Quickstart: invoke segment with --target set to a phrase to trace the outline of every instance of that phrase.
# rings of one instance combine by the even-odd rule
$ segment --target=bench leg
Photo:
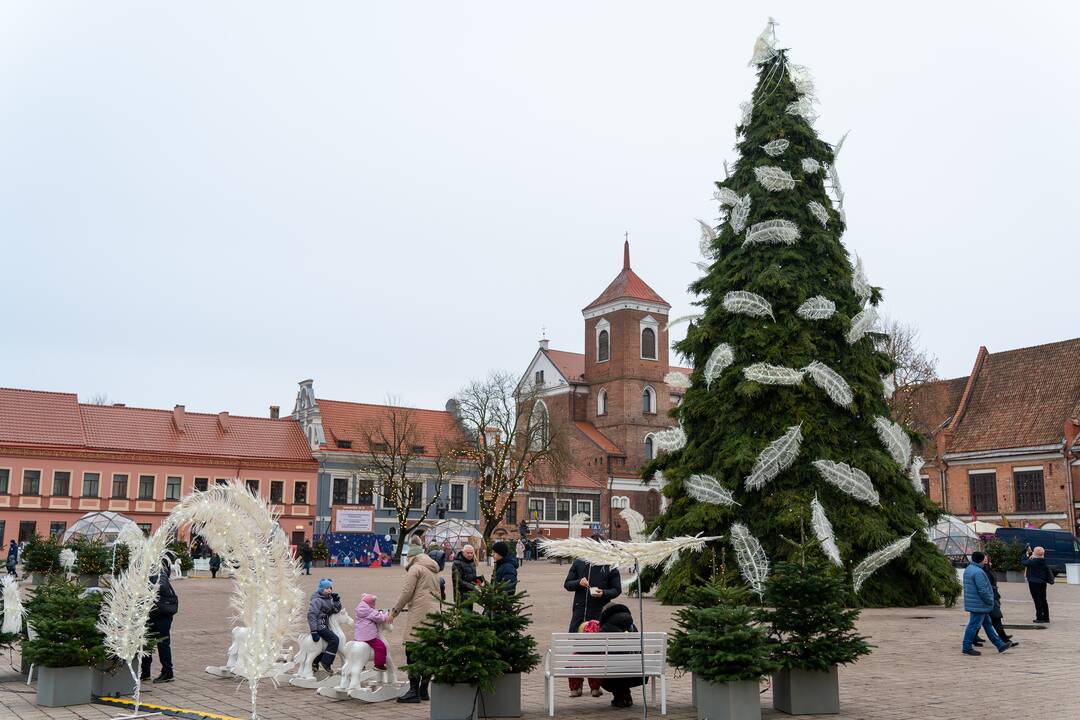
[[[660,680],[661,682],[661,714],[666,716],[667,712],[666,704],[667,682],[666,674],[661,676]]]
[[[550,676],[547,679],[547,686],[546,688],[548,697],[549,717],[553,717],[554,715],[555,704],[554,693],[554,677]]]

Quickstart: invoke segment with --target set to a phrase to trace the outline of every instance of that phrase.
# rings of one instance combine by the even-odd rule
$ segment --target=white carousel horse
[[[232,641],[227,652],[228,656],[226,664],[222,666],[206,666],[206,672],[220,678],[230,678],[235,677],[238,660],[249,631],[246,626],[237,626],[232,629]],[[274,670],[275,674],[287,672],[293,667],[293,663],[286,658],[281,662],[277,663]]]
[[[339,653],[344,660],[339,681],[336,686],[319,688],[316,693],[339,700],[349,697],[367,702],[380,702],[395,699],[403,694],[407,689],[407,684],[397,680],[396,667],[391,656],[387,652],[386,670],[363,670],[374,659],[374,651],[368,643],[363,641],[348,641]],[[384,632],[392,631],[392,625],[380,626],[379,637],[385,642]]]
[[[312,666],[316,659],[321,656],[326,646],[326,642],[320,638],[316,641],[312,639],[310,633],[306,633],[297,637],[298,649],[292,660],[295,674],[288,679],[289,684],[298,687],[312,689],[320,687],[336,685],[340,679],[337,675],[321,680],[316,679]],[[338,638],[339,656],[342,648],[347,644],[347,639],[341,628],[342,625],[353,625],[354,621],[350,614],[344,609],[328,618],[328,627]]]

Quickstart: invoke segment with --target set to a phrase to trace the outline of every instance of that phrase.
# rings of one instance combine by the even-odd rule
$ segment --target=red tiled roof
[[[574,424],[588,439],[607,453],[614,455],[626,455],[623,451],[609,439],[605,436],[591,423],[583,421],[575,421]]]
[[[548,358],[564,376],[570,382],[582,380],[584,376],[585,361],[585,357],[583,353],[575,353],[550,349],[544,351]]]
[[[967,376],[954,379],[935,381],[912,387],[898,390],[894,403],[901,421],[928,439],[954,415],[967,382]]]
[[[948,449],[949,453],[1048,445],[1062,442],[1065,422],[1080,399],[1080,337],[1071,340],[996,353],[987,353],[978,370],[961,416],[953,421],[955,436]]]
[[[0,392],[0,442],[19,445],[82,446],[85,442],[82,420],[80,416],[77,395],[70,393],[64,393],[2,388]]]
[[[624,245],[624,258],[623,269],[602,293],[594,301],[583,309],[587,310],[620,299],[635,299],[670,307],[663,298],[651,288],[630,268],[629,257],[629,246],[627,241]]]
[[[392,439],[394,434],[389,425],[391,416],[388,411],[391,406],[317,399],[326,440],[324,448],[338,450],[338,440],[344,440],[352,442],[352,451],[368,452],[367,444],[371,431],[381,424],[387,437]],[[407,421],[400,415],[400,420],[411,425],[415,440],[409,443],[425,446],[425,455],[435,455],[439,448],[463,440],[460,427],[451,414],[443,410],[404,408],[398,407],[398,411],[408,415]]]

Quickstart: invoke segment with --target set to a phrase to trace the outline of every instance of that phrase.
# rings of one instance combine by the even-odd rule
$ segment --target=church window
[[[656,414],[656,403],[654,390],[651,387],[647,386],[643,389],[642,396],[642,412],[646,414]]]
[[[650,460],[654,459],[654,437],[650,434],[645,437],[644,442],[644,456],[646,460]]]
[[[608,394],[606,389],[601,389],[598,395],[597,404],[597,415],[600,416],[606,415],[608,411]]]
[[[598,345],[597,354],[598,362],[603,362],[609,360],[609,334],[607,330],[601,330],[598,336]]]
[[[654,329],[650,327],[645,327],[641,333],[641,357],[644,359],[656,359],[656,334]]]

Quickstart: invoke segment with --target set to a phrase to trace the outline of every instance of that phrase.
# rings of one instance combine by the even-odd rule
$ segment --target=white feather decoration
[[[774,319],[770,303],[759,295],[746,291],[730,291],[725,294],[722,303],[723,307],[729,312],[754,317],[769,317]]]
[[[848,343],[853,344],[861,339],[872,330],[878,319],[878,315],[876,310],[873,306],[869,306],[858,313],[851,319],[851,324],[846,337]]]
[[[24,613],[24,609],[20,594],[20,590],[17,579],[14,575],[5,574],[0,581],[0,594],[2,594],[3,620],[0,632],[7,634],[13,634],[21,632]]]
[[[732,347],[726,343],[720,343],[712,352],[706,363],[704,370],[704,376],[708,387],[711,387],[711,383],[718,378],[723,371],[733,363],[734,356]]]
[[[804,369],[810,376],[812,382],[827,393],[832,401],[842,407],[848,408],[853,400],[853,393],[849,385],[841,375],[823,363],[814,360]]]
[[[786,67],[788,74],[797,91],[801,94],[812,95],[814,91],[814,86],[811,73],[806,66],[794,64],[789,62]]]
[[[920,456],[914,456],[909,472],[913,488],[918,494],[924,494],[925,492],[922,482],[921,473],[921,469],[925,464],[925,460]]]
[[[75,552],[70,548],[63,548],[60,553],[59,560],[61,565],[66,571],[70,572],[75,564],[77,557]]]
[[[875,552],[868,556],[855,567],[852,572],[854,589],[857,594],[864,583],[872,574],[885,565],[904,554],[910,546],[914,533],[894,542],[882,549]]]
[[[799,454],[802,438],[801,423],[791,427],[779,438],[768,445],[759,455],[751,472],[744,480],[744,486],[746,490],[750,491],[759,489],[781,472],[791,466]]]
[[[905,469],[908,467],[912,452],[912,447],[910,439],[902,427],[896,423],[882,416],[875,416],[874,425],[881,440],[894,460]]]
[[[791,221],[780,219],[775,219],[756,223],[751,226],[747,232],[743,245],[758,243],[769,244],[794,244],[801,236],[798,225]]]
[[[894,375],[890,374],[887,374],[880,377],[883,385],[883,394],[885,399],[891,399],[896,390],[896,383]]]
[[[829,220],[828,212],[824,206],[815,201],[808,201],[808,209],[821,224],[823,228],[827,228],[828,218]]]
[[[719,187],[714,193],[713,197],[718,202],[721,207],[729,206],[733,206],[739,203],[741,200],[737,193],[730,189],[725,187]]]
[[[789,173],[781,168],[773,166],[761,166],[754,168],[755,175],[758,183],[771,192],[783,191],[793,189],[795,185],[795,181]]]
[[[804,371],[786,367],[773,365],[759,362],[748,366],[743,369],[744,377],[748,380],[769,385],[796,385],[802,382]]]
[[[835,565],[842,566],[842,561],[838,547],[836,543],[833,528],[816,494],[811,503],[811,523],[813,531],[821,546],[823,552]]]
[[[741,115],[740,120],[740,126],[745,127],[751,122],[753,106],[751,102],[744,102],[740,104]]]
[[[568,533],[568,537],[581,537],[584,528],[589,519],[589,515],[586,513],[576,513],[571,516],[569,520]]]
[[[664,382],[671,387],[683,389],[687,389],[691,387],[691,381],[689,376],[681,372],[673,371],[666,374],[664,378]]]
[[[702,220],[698,219],[701,230],[701,235],[699,243],[699,249],[703,257],[709,258],[713,257],[714,251],[712,245],[717,239],[716,231],[707,223]]]
[[[872,292],[866,276],[862,260],[857,255],[855,265],[853,269],[851,286],[856,295],[864,305],[870,299]]]
[[[812,463],[825,480],[844,492],[859,500],[875,506],[880,504],[880,498],[869,477],[865,472],[843,463],[838,463],[827,460],[817,460]]]
[[[620,510],[620,517],[626,522],[628,529],[631,541],[638,542],[646,541],[647,537],[646,532],[646,524],[643,515],[639,512],[628,507]]]
[[[705,316],[702,314],[692,314],[681,316],[669,321],[665,326],[665,330],[667,330],[674,326],[699,320]]]
[[[777,24],[774,19],[770,17],[766,27],[759,35],[755,42],[752,57],[748,65],[749,66],[764,64],[773,58],[777,53],[775,46],[776,42],[775,25]]]
[[[710,268],[709,264],[704,262],[696,261],[691,261],[699,271],[704,272],[709,272]]]
[[[816,320],[829,319],[835,312],[835,303],[821,295],[810,298],[802,303],[796,311],[798,316],[808,320]]]
[[[688,438],[681,426],[674,426],[658,432],[654,435],[657,450],[667,452],[674,452],[684,447]]]
[[[834,147],[833,152],[834,162],[837,155],[838,156],[845,141],[847,137],[850,132],[850,130],[844,133]]]
[[[745,229],[747,220],[749,216],[752,201],[751,196],[748,194],[740,199],[739,203],[733,206],[729,214],[729,222],[733,230],[737,235]]]
[[[783,139],[777,139],[767,143],[760,147],[770,156],[775,157],[781,155],[790,145],[790,141]]]
[[[641,569],[663,565],[673,554],[700,551],[709,542],[721,539],[720,536],[701,537],[681,536],[669,539],[638,542],[632,541],[594,540],[586,538],[572,538],[563,540],[541,539],[540,544],[547,556],[574,559],[580,559],[593,566],[616,566],[636,565]]]
[[[803,117],[807,122],[811,124],[817,119],[818,115],[813,107],[813,99],[808,95],[802,95],[795,101],[788,104],[785,111],[789,114]]]
[[[816,159],[810,158],[803,158],[801,161],[801,166],[805,174],[814,174],[820,171],[822,166]]]
[[[730,490],[726,488],[712,476],[703,474],[696,474],[690,476],[683,485],[690,496],[699,501],[719,505],[737,505]]]
[[[764,592],[769,573],[769,561],[760,543],[749,531],[745,525],[736,522],[731,525],[731,540],[738,564],[743,576],[754,592],[761,596]]]
[[[844,195],[835,164],[827,164],[826,169],[828,174],[831,187],[837,200],[839,212],[843,215],[843,207]]]

